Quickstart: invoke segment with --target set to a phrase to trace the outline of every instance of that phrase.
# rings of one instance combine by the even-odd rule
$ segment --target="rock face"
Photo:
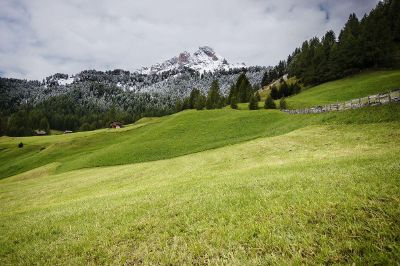
[[[229,64],[225,58],[221,56],[217,53],[210,47],[206,46],[201,46],[197,51],[192,54],[186,51],[179,54],[179,55],[172,58],[161,63],[156,64],[150,67],[146,67],[139,70],[139,73],[144,74],[160,74],[167,71],[175,70],[179,70],[185,67],[195,70],[201,73],[208,72],[213,72],[217,70],[223,70],[236,69],[246,67],[245,64]]]

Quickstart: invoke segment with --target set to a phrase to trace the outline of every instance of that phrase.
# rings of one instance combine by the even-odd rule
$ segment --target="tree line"
[[[65,96],[54,97],[36,106],[32,106],[26,105],[22,107],[17,111],[7,116],[0,115],[0,135],[17,136],[30,136],[35,134],[35,130],[45,131],[49,135],[50,129],[62,131],[68,130],[75,131],[82,131],[93,130],[106,127],[113,121],[120,121],[124,123],[130,123],[134,122],[135,116],[119,109],[114,106],[107,110],[102,110],[94,106],[83,108],[71,102],[69,98]]]
[[[265,86],[276,80],[285,74],[289,74],[289,76],[298,78],[300,82],[306,85],[316,85],[324,82],[341,78],[361,71],[362,70],[374,68],[385,68],[398,67],[400,64],[400,0],[386,0],[378,3],[376,7],[367,15],[365,15],[360,21],[354,13],[350,15],[348,20],[337,38],[335,34],[332,30],[328,31],[321,39],[315,37],[305,42],[283,61],[276,66],[266,71],[260,85]]]
[[[178,112],[187,109],[195,109],[199,110],[208,109],[219,109],[229,105],[234,109],[238,109],[237,104],[242,103],[250,102],[254,97],[254,100],[260,101],[260,97],[258,91],[261,88],[257,85],[252,86],[250,82],[245,73],[241,73],[234,84],[231,85],[228,96],[226,97],[221,93],[219,84],[218,80],[214,80],[211,84],[206,96],[200,90],[195,88],[191,91],[190,96],[176,102],[176,106],[175,110]]]
[[[245,74],[243,72],[238,78],[235,84],[232,84],[228,97],[224,97],[220,92],[219,84],[217,80],[213,81],[208,91],[207,95],[202,94],[200,90],[196,89],[192,90],[189,97],[187,97],[182,100],[178,100],[176,104],[176,111],[178,112],[187,109],[195,109],[199,110],[208,109],[218,109],[229,106],[233,109],[238,109],[238,103],[248,103],[249,110],[258,110],[261,99],[259,92],[259,86],[252,86]],[[291,83],[282,80],[279,89],[275,84],[272,88],[271,92],[267,97],[264,103],[264,109],[276,109],[277,107],[273,100],[280,99],[279,106],[280,109],[286,109],[286,102],[285,97],[300,92],[300,86],[297,82]]]

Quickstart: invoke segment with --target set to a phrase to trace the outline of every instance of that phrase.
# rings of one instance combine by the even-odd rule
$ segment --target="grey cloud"
[[[277,1],[271,0],[205,0],[201,1],[187,0],[108,1],[104,0],[79,1],[75,0],[23,0],[13,1],[1,0],[0,5],[0,69],[2,76],[34,79],[40,79],[56,72],[72,74],[82,70],[94,68],[100,70],[119,68],[132,70],[164,60],[184,50],[193,51],[202,45],[209,45],[232,62],[244,62],[248,65],[272,65],[283,59],[306,39],[316,36],[321,36],[331,28],[337,32],[343,25],[352,11],[360,17],[377,5],[377,0],[310,0],[306,1],[290,0]]]

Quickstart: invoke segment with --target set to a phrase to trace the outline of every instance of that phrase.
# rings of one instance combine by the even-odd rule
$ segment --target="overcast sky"
[[[73,74],[85,69],[110,70],[118,68],[133,70],[165,60],[184,51],[194,52],[200,46],[206,45],[210,46],[232,63],[245,63],[249,65],[273,65],[283,59],[305,40],[315,36],[321,37],[328,29],[333,29],[337,34],[346,21],[350,13],[355,12],[360,18],[377,4],[377,0],[203,0],[85,0],[0,0],[0,76],[17,78],[40,79],[58,72]]]

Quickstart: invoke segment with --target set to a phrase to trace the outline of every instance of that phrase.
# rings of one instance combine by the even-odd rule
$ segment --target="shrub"
[[[205,108],[206,102],[206,97],[202,94],[200,93],[197,98],[195,104],[195,108],[198,110],[203,110]]]
[[[237,101],[235,96],[234,95],[231,99],[230,107],[233,109],[238,109]]]
[[[177,100],[175,104],[175,112],[179,112],[183,110],[183,104],[181,100]]]
[[[284,97],[280,99],[280,109],[287,109],[287,106],[285,98]]]
[[[264,108],[267,109],[276,109],[276,107],[275,103],[270,94],[269,94],[266,99],[264,104]]]
[[[256,96],[252,95],[250,99],[249,106],[249,110],[258,110],[258,102]]]
[[[273,99],[275,100],[280,98],[281,94],[280,96],[280,91],[278,89],[274,84],[271,88],[271,90],[270,94],[272,98]]]

